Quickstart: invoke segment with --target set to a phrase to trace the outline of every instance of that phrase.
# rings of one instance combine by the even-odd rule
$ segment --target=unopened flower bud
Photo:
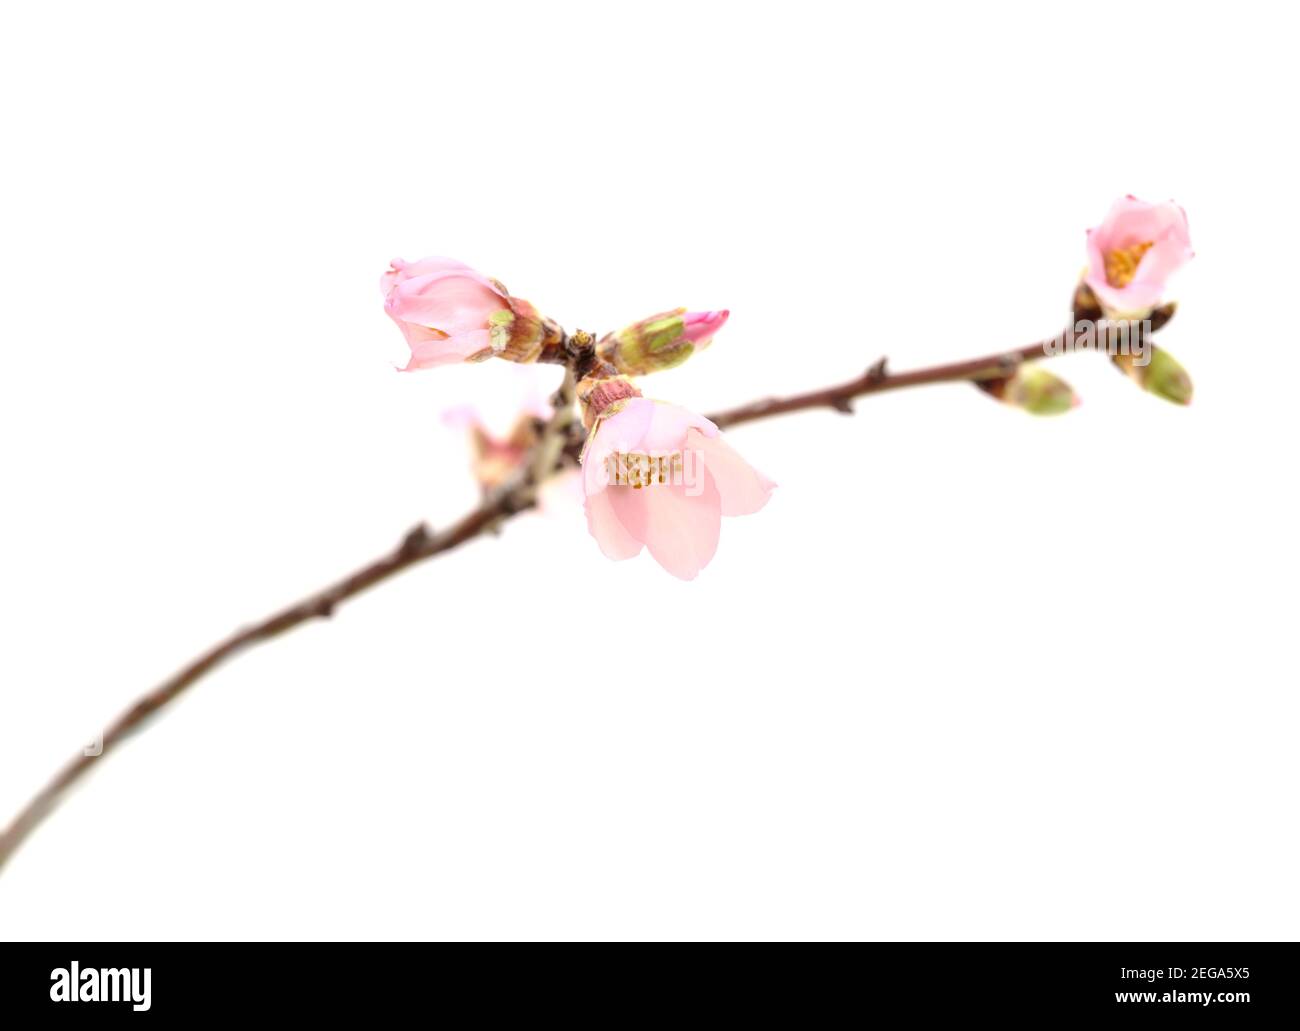
[[[1034,415],[1057,415],[1068,411],[1081,402],[1070,385],[1059,377],[1037,365],[1027,364],[1021,366],[1009,376],[975,381],[976,385],[985,392],[1003,402]]]
[[[401,329],[412,353],[404,372],[464,361],[479,361],[495,356],[516,362],[534,362],[545,347],[563,337],[558,325],[540,316],[530,302],[511,296],[504,285],[451,258],[432,257],[411,263],[396,259],[381,280],[386,312]]]
[[[1165,350],[1148,344],[1145,363],[1139,365],[1140,355],[1116,355],[1111,357],[1114,364],[1142,388],[1160,397],[1177,404],[1188,405],[1193,397],[1193,386],[1189,373]]]
[[[597,346],[597,355],[624,375],[642,375],[672,368],[682,363],[694,353],[707,347],[715,333],[726,323],[729,311],[688,312],[684,307],[652,316],[603,338]]]

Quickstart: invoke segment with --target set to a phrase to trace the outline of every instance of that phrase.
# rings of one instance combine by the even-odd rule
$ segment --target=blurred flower
[[[1103,222],[1087,234],[1088,265],[1085,280],[1110,317],[1141,317],[1160,303],[1168,278],[1193,256],[1184,210],[1174,203],[1150,204],[1130,195],[1116,201]]]
[[[1022,364],[1011,376],[975,381],[975,385],[985,392],[1003,402],[1034,415],[1053,415],[1065,413],[1081,402],[1070,385],[1059,377],[1035,364]]]
[[[444,412],[443,421],[448,425],[465,431],[469,441],[471,456],[471,470],[482,494],[486,495],[507,483],[530,458],[532,448],[537,442],[546,416],[535,413],[520,415],[508,434],[501,436],[494,433],[473,408],[465,407]],[[545,514],[558,514],[584,502],[578,469],[568,467],[547,478],[538,487],[538,511]]]
[[[446,412],[442,419],[447,425],[464,430],[469,438],[471,450],[471,471],[484,494],[504,484],[524,462],[531,448],[538,441],[540,422],[534,415],[520,415],[507,437],[500,437],[492,434],[474,409],[467,406]]]
[[[471,458],[471,471],[482,492],[486,494],[506,482],[522,465],[540,435],[541,428],[554,412],[548,396],[558,371],[549,366],[529,365],[503,365],[476,371],[473,382],[482,385],[474,404],[460,405],[444,411],[441,418],[444,425],[463,432],[468,440]]]
[[[729,315],[728,310],[693,312],[680,308],[651,316],[603,338],[597,345],[597,356],[610,363],[618,372],[627,375],[642,375],[671,368],[682,363],[695,352],[706,348],[716,333],[725,323]]]
[[[1149,346],[1149,361],[1140,365],[1133,355],[1116,355],[1111,358],[1117,367],[1144,389],[1166,400],[1182,405],[1189,405],[1193,395],[1193,385],[1189,374],[1165,349]]]
[[[721,516],[747,515],[764,507],[775,484],[754,469],[725,442],[713,422],[681,407],[640,397],[617,399],[598,415],[583,453],[583,485],[588,528],[607,558],[618,560],[633,558],[645,547],[664,569],[682,579],[693,579],[712,558],[717,548]]]
[[[549,339],[559,336],[558,327],[541,317],[529,302],[510,296],[502,284],[453,259],[431,256],[409,264],[397,258],[380,280],[387,314],[398,324],[412,352],[404,372],[464,361],[478,361],[495,356],[518,362],[534,362]]]

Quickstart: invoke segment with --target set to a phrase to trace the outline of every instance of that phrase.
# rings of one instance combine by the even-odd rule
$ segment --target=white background
[[[719,556],[694,584],[672,580],[647,557],[616,565],[601,558],[576,508],[525,518],[225,667],[95,771],[0,875],[0,934],[7,938],[510,938],[1293,939],[1299,930],[1295,657],[1296,234],[1293,35],[1266,6],[992,5],[425,3],[10,5],[0,26],[0,299],[3,522],[0,537],[0,819],[6,819],[105,721],[211,641],[388,549],[419,518],[444,526],[475,501],[463,447],[439,412],[517,387],[506,363],[399,376],[406,348],[382,312],[376,279],[391,258],[449,253],[498,277],[565,325],[603,331],[676,304],[734,312],[712,349],[646,391],[703,410],[853,376],[882,353],[899,369],[1021,345],[1058,330],[1083,259],[1084,233],[1123,192],[1186,206],[1198,257],[1174,284],[1182,311],[1161,338],[1197,381],[1186,411],[1143,394],[1092,354],[1055,361],[1085,399],[1068,417],[1037,421],[957,385],[864,400],[853,419],[822,411],[736,429],[730,440],[782,486],[762,514],[725,522]]]

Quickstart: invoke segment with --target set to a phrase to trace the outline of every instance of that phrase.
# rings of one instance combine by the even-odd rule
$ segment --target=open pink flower
[[[531,304],[508,294],[502,284],[451,258],[430,257],[409,263],[395,258],[389,271],[380,278],[387,314],[398,324],[412,352],[404,372],[464,361],[477,361],[496,355],[516,361],[535,361],[545,334],[544,324]]]
[[[605,555],[614,560],[633,558],[645,547],[666,570],[681,579],[692,580],[712,558],[717,548],[721,516],[747,515],[764,507],[775,484],[751,467],[723,438],[713,422],[681,407],[634,396],[614,403],[597,419],[583,456],[583,482],[588,528]]]
[[[1116,201],[1103,222],[1089,232],[1087,240],[1088,267],[1085,280],[1109,314],[1143,315],[1160,303],[1169,277],[1193,257],[1186,216],[1182,208],[1172,202],[1149,204],[1130,195]]]

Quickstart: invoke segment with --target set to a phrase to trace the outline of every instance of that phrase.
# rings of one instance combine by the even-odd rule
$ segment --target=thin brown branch
[[[504,494],[487,501],[441,533],[431,533],[423,523],[413,528],[392,552],[352,573],[320,591],[250,627],[243,629],[217,644],[133,704],[103,731],[96,754],[84,753],[73,758],[17,816],[0,837],[0,868],[63,795],[102,757],[193,684],[236,655],[310,620],[330,617],[336,606],[407,568],[473,539],[533,503]]]
[[[314,619],[331,617],[337,606],[406,569],[496,529],[503,521],[536,506],[538,484],[553,472],[533,462],[526,465],[515,480],[485,498],[481,504],[445,530],[433,533],[422,523],[411,529],[393,551],[292,605],[218,643],[133,704],[102,732],[95,755],[84,752],[72,759],[14,819],[0,837],[0,868],[64,795],[101,758],[115,749],[122,741],[192,685],[237,654]],[[572,420],[575,382],[568,372],[556,400],[555,414],[544,428],[534,453],[539,460],[556,461]]]
[[[557,399],[556,414],[544,429],[533,455],[516,480],[488,496],[481,505],[441,532],[432,532],[422,523],[411,530],[393,551],[262,621],[229,636],[142,697],[104,730],[99,755],[77,755],[31,800],[0,835],[0,869],[57,803],[99,760],[196,682],[236,655],[313,619],[330,617],[339,605],[417,564],[451,550],[493,530],[512,517],[535,506],[539,483],[562,467],[573,450],[573,373],[569,370]],[[887,373],[883,358],[861,376],[839,385],[790,396],[768,398],[709,416],[719,427],[731,427],[761,418],[822,407],[851,413],[854,398],[903,387],[1005,375],[1021,362],[1045,356],[1042,342],[1015,351],[897,374]]]
[[[721,428],[729,428],[758,419],[812,409],[827,408],[848,414],[853,412],[852,401],[859,397],[907,387],[956,381],[975,380],[1008,375],[1020,364],[1047,356],[1047,340],[1018,349],[969,360],[899,373],[888,373],[884,357],[880,359],[858,377],[836,385],[789,396],[767,398],[709,415],[709,419]]]

